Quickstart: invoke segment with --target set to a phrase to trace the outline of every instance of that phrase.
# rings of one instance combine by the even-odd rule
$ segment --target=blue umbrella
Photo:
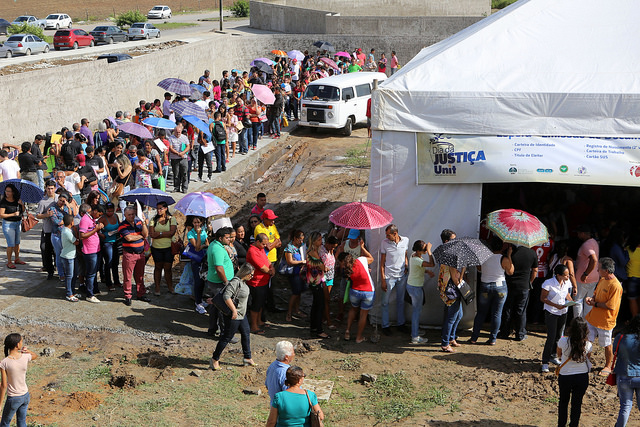
[[[189,115],[195,116],[199,119],[204,120],[208,120],[208,117],[205,111],[199,106],[194,103],[186,101],[179,101],[172,104],[172,108],[174,112],[182,116]]]
[[[190,88],[198,90],[201,94],[202,93],[207,89],[201,85],[197,84],[190,84]]]
[[[143,120],[143,124],[156,128],[167,129],[175,129],[176,123],[170,120],[162,118],[153,117],[149,117]]]
[[[20,194],[20,200],[26,203],[37,203],[42,200],[44,196],[44,192],[37,185],[30,181],[21,179],[11,179],[0,182],[0,193],[3,194],[5,189],[8,184],[12,184],[16,187]]]
[[[158,189],[148,188],[137,188],[126,193],[119,198],[129,202],[135,202],[136,200],[145,205],[155,207],[159,202],[163,201],[170,205],[175,203],[175,200],[167,193]]]
[[[200,130],[209,138],[211,138],[211,132],[210,132],[208,124],[202,121],[202,120],[195,116],[191,115],[182,116],[182,118],[193,125]]]

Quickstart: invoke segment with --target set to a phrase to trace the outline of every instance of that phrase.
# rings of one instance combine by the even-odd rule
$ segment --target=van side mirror
[[[345,98],[345,102],[347,102],[351,99],[351,95],[346,95]]]

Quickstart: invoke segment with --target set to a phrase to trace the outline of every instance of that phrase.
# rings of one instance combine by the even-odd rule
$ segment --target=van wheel
[[[353,124],[352,123],[352,119],[349,117],[346,122],[345,127],[344,125],[343,131],[345,136],[350,136],[352,133],[352,128]]]

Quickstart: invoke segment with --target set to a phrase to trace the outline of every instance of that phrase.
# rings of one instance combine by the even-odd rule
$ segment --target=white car
[[[147,14],[147,18],[152,19],[159,19],[170,18],[172,17],[172,13],[170,7],[165,5],[157,5],[152,8]]]
[[[44,19],[38,21],[41,27],[45,29],[55,29],[57,30],[61,28],[72,28],[72,19],[66,14],[55,13],[57,14],[50,14]]]
[[[25,24],[31,25],[38,26],[38,19],[34,16],[26,15],[25,15],[17,17],[12,23],[11,21],[11,25],[17,25],[19,26]]]

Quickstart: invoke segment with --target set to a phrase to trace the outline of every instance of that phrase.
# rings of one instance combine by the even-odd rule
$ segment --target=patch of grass
[[[492,9],[501,9],[506,7],[518,0],[492,0],[491,5]]]
[[[550,403],[554,404],[558,404],[559,400],[557,396],[548,396],[544,398],[544,401]]]
[[[335,360],[335,362],[339,363],[339,369],[346,371],[355,371],[361,368],[361,361],[357,358],[353,356],[347,356],[346,358],[340,359]]]
[[[106,365],[101,365],[90,369],[85,372],[86,378],[90,380],[96,380],[102,378],[110,378],[111,374],[110,367]]]
[[[369,145],[365,143],[354,147],[349,149],[345,154],[345,159],[343,159],[343,162],[350,166],[359,167],[370,167],[370,159],[368,151]]]
[[[186,27],[191,27],[199,25],[195,23],[187,23],[171,22],[167,22],[165,23],[157,24],[153,25],[157,28],[161,30],[171,30]]]

